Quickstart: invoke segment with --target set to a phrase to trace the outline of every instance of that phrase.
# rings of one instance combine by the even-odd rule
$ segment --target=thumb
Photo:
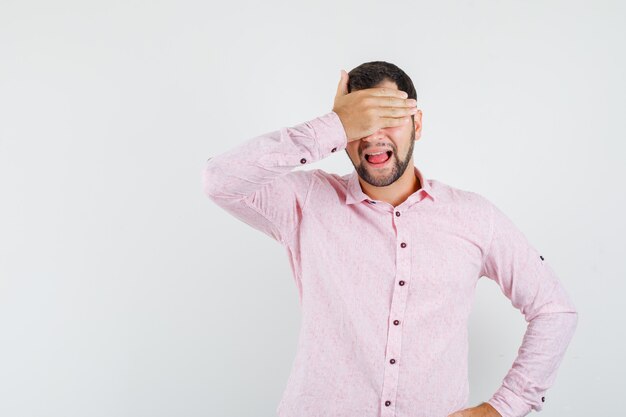
[[[339,96],[348,94],[348,87],[347,89],[349,75],[342,69],[341,70],[341,78],[338,85],[337,89],[337,93],[336,96]]]

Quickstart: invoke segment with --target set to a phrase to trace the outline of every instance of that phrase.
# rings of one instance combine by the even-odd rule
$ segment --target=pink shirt
[[[414,169],[423,187],[397,206],[371,199],[361,189],[356,172],[342,176],[319,169],[293,170],[298,166],[313,163],[345,149],[348,139],[336,113],[330,112],[307,122],[251,138],[226,152],[209,158],[203,171],[203,185],[206,196],[229,213],[279,242],[286,250],[299,295],[302,317],[297,351],[277,413],[281,417],[443,417],[469,406],[468,361],[468,320],[478,279],[483,276],[495,281],[514,307],[520,310],[528,324],[517,358],[489,402],[504,417],[521,417],[533,410],[540,411],[577,324],[577,310],[548,262],[505,215],[483,196],[425,178],[418,168]]]

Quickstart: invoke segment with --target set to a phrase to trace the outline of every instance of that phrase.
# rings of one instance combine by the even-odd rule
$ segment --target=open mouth
[[[366,153],[365,156],[366,161],[371,165],[375,167],[382,167],[390,160],[392,155],[392,151],[388,150],[390,151],[374,153],[370,154]]]

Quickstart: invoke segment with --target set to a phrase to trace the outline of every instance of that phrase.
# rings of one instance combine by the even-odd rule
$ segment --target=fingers
[[[372,109],[375,114],[382,116],[390,116],[412,114],[405,111],[408,110],[416,110],[417,102],[415,99],[406,99],[390,96],[370,96],[363,99],[364,105],[368,108]]]
[[[371,96],[367,98],[368,103],[374,106],[385,107],[414,107],[417,105],[417,101],[414,99],[405,99],[392,96]]]
[[[379,118],[379,124],[381,128],[392,127],[396,127],[405,125],[410,122],[410,118],[411,117],[408,116],[404,117],[397,118],[389,117],[383,117]]]
[[[367,90],[371,95],[378,96],[390,96],[404,99],[408,98],[408,94],[403,91],[391,88],[381,87],[371,88]]]
[[[417,107],[414,106],[410,107],[375,107],[374,112],[378,117],[395,118],[399,118],[408,116],[413,115],[417,113]]]

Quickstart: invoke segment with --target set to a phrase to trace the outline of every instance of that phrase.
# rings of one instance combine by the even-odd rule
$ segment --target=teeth
[[[367,154],[370,155],[377,155],[387,152],[385,151],[381,151],[383,152],[373,153]]]

